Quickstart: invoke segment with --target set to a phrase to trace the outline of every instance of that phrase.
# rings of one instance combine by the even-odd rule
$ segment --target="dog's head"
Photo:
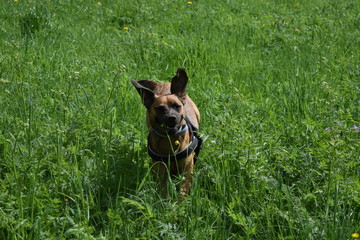
[[[170,93],[160,94],[162,92],[157,88],[166,88],[166,85],[149,80],[143,80],[137,81],[131,80],[132,84],[134,85],[141,97],[142,102],[147,109],[148,119],[149,122],[152,127],[159,130],[161,129],[170,134],[176,133],[181,127],[184,124],[185,112],[184,106],[186,102],[186,93],[185,91],[188,80],[187,74],[183,68],[179,68],[175,77],[172,79],[170,87]]]

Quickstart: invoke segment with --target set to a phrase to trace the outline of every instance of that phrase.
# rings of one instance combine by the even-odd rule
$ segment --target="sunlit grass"
[[[0,239],[262,239],[356,239],[360,230],[360,191],[359,120],[360,112],[358,3],[354,1],[186,1],[34,1],[4,1],[0,10],[0,104],[2,112],[0,116]],[[159,81],[169,81],[179,66],[186,68],[190,78],[188,92],[199,107],[202,116],[201,131],[206,141],[196,166],[195,179],[190,196],[182,205],[176,202],[178,179],[174,178],[169,186],[170,198],[165,199],[159,195],[159,188],[150,171],[151,163],[146,153],[147,132],[144,109],[129,79],[153,79]]]

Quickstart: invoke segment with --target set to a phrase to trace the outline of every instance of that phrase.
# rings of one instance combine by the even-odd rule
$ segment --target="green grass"
[[[360,231],[360,72],[359,1],[324,0],[283,1],[279,0],[227,1],[199,0],[189,4],[184,0],[148,1],[144,0],[128,1],[80,1],[70,0],[56,1],[6,0],[1,3],[0,14],[0,239],[335,239],[352,239],[351,234]],[[146,153],[146,137],[145,111],[135,90],[130,83],[130,79],[149,79],[169,81],[179,66],[186,68],[190,78],[188,92],[199,107],[202,116],[201,133],[206,140],[196,167],[196,180],[187,201],[182,204],[177,203],[177,178],[170,185],[170,200],[159,196],[159,188],[150,171],[151,163]]]

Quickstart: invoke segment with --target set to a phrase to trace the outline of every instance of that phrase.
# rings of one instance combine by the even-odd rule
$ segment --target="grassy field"
[[[360,128],[360,2],[331,0],[228,0],[224,1],[206,0],[121,1],[117,0],[86,1],[76,0],[2,0],[0,12],[0,239],[316,239],[353,240],[360,231]],[[202,115],[201,132],[206,141],[196,166],[196,178],[190,196],[181,204],[177,202],[178,178],[169,185],[171,198],[165,199],[159,195],[159,188],[150,171],[151,163],[146,152],[147,129],[145,123],[145,110],[136,91],[130,83],[130,79],[150,79],[168,82],[180,66],[186,68],[190,79],[188,93],[198,105]]]

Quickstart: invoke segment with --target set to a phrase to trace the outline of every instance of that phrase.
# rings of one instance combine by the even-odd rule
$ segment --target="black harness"
[[[187,147],[174,155],[160,155],[155,152],[151,149],[150,139],[150,135],[149,134],[148,141],[148,153],[151,158],[156,161],[164,161],[162,162],[174,161],[182,159],[188,157],[191,153],[195,152],[194,163],[195,163],[201,149],[203,140],[200,136],[198,132],[199,132],[199,129],[194,126],[189,120],[188,118],[185,118],[186,123],[189,133],[190,131],[191,137],[191,141]]]

